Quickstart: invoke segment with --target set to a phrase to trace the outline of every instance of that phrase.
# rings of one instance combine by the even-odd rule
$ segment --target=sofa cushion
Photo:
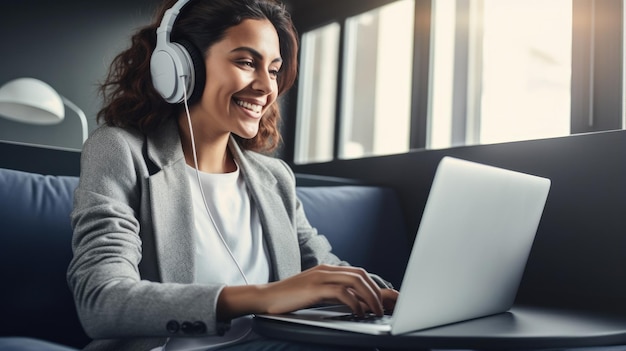
[[[355,266],[363,267],[372,273],[376,273],[399,289],[410,252],[406,226],[398,198],[393,189],[373,186],[342,186],[297,187],[297,192],[309,221],[319,232],[327,237],[333,248],[333,252],[340,258]]]
[[[76,351],[79,349],[72,348],[54,343],[49,342],[41,340],[31,338],[19,337],[0,337],[0,351]]]
[[[0,169],[0,220],[2,231],[0,238],[0,267],[3,289],[0,289],[0,310],[2,314],[0,321],[0,335],[9,336],[30,336],[79,347],[85,344],[88,340],[79,323],[75,310],[72,296],[65,279],[67,267],[72,257],[71,245],[72,231],[69,217],[72,206],[73,192],[78,182],[77,177],[50,176],[5,169]]]
[[[4,288],[0,290],[0,336],[27,336],[78,347],[84,346],[89,340],[83,331],[76,314],[72,296],[65,279],[66,271],[72,256],[71,246],[72,232],[70,221],[74,190],[78,183],[78,177],[58,176],[49,176],[0,168],[0,274]],[[297,191],[311,224],[328,238],[338,256],[356,266],[361,266],[399,286],[408,256],[408,248],[405,225],[396,195],[391,189],[365,186],[326,186],[322,187],[298,187]]]

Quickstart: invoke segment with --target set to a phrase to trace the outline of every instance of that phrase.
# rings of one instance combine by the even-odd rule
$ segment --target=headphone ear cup
[[[153,85],[155,89],[163,98],[167,103],[177,103],[182,101],[184,97],[184,91],[182,85],[183,81],[179,78],[184,75],[191,81],[194,79],[191,65],[191,60],[185,49],[180,45],[176,43],[167,43],[167,45],[157,46],[151,57],[150,65],[150,69]],[[190,90],[191,82],[187,81],[187,90]]]
[[[205,67],[204,56],[199,49],[189,41],[185,40],[182,40],[177,43],[182,46],[187,52],[190,58],[193,72],[192,75],[194,77],[191,90],[190,96],[188,96],[188,103],[192,104],[200,100],[201,96],[202,96],[206,80],[206,71]]]
[[[183,101],[185,96],[181,76],[185,76],[188,78],[184,81],[187,89],[188,101],[191,101],[191,97],[199,98],[204,87],[205,75],[204,61],[202,56],[196,48],[189,42],[178,43],[171,42],[164,45],[157,45],[152,55],[150,63],[150,68],[153,85],[157,92],[163,97],[166,102],[175,104]],[[198,82],[198,74],[200,77],[200,82]]]

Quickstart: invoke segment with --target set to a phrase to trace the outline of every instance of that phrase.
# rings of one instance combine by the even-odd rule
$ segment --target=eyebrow
[[[250,47],[239,47],[232,50],[231,49],[231,53],[244,51],[242,52],[247,52],[253,56],[258,59],[263,59],[263,55],[261,53],[254,49]],[[282,63],[283,61],[282,57],[277,57],[270,62],[275,63]]]

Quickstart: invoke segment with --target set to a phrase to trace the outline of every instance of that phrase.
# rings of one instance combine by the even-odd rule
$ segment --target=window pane
[[[491,143],[568,135],[570,131],[572,14],[572,0],[456,0],[453,5],[444,1],[435,1],[435,25],[433,45],[433,60],[434,72],[432,81],[431,112],[429,148],[452,146],[456,144]],[[453,131],[459,127],[464,129],[465,135],[455,138]],[[462,82],[466,85],[463,90],[454,85]]]
[[[409,149],[412,69],[413,53],[413,34],[414,0],[401,0],[369,12],[350,18],[346,21],[346,41],[343,72],[343,92],[341,104],[341,130],[339,144],[339,157],[344,159],[372,155],[380,155],[405,152]]]
[[[570,128],[570,101],[572,10],[572,0],[529,0],[519,1],[485,0],[484,33],[482,115],[480,134],[480,141],[484,143],[568,135]]]
[[[299,164],[315,162],[323,162],[333,160],[337,77],[339,50],[340,26],[336,22],[323,27],[303,34],[302,41],[300,74],[298,94],[298,105],[296,129],[295,162]]]
[[[444,1],[433,1],[432,27],[433,39],[430,47],[433,52],[431,65],[432,75],[430,93],[430,108],[427,138],[427,146],[434,149],[452,146],[452,126],[453,102],[455,37],[456,21],[456,0]]]

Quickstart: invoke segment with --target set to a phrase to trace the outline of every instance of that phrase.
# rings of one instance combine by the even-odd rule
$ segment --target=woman
[[[87,348],[119,350],[182,349],[186,346],[255,348],[268,343],[276,347],[280,342],[264,340],[250,331],[251,314],[259,313],[282,313],[324,302],[346,303],[357,315],[369,311],[381,315],[385,308],[393,308],[398,292],[386,288],[380,279],[342,261],[331,253],[329,243],[310,226],[295,195],[294,175],[283,161],[260,154],[271,152],[279,144],[277,98],[293,84],[296,74],[297,36],[285,7],[272,0],[193,0],[183,5],[172,0],[165,2],[154,23],[136,32],[131,47],[117,56],[102,87],[105,104],[98,117],[106,122],[92,134],[83,149],[80,183],[76,191],[72,216],[74,256],[67,275],[85,331],[95,339]],[[160,49],[169,39],[190,53],[192,72],[168,77],[171,53]],[[174,6],[180,13],[164,12]]]

